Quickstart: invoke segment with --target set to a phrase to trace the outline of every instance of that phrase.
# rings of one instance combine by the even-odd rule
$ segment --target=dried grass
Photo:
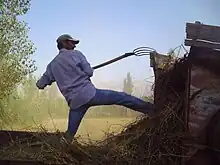
[[[185,94],[186,82],[186,76],[185,72],[187,65],[186,59],[182,59],[182,60],[175,62],[172,66],[168,67],[162,71],[156,82],[155,101],[157,110],[159,115],[151,119],[146,116],[143,116],[135,122],[126,127],[122,132],[117,135],[109,135],[105,140],[94,143],[82,144],[75,142],[71,145],[67,146],[62,146],[59,142],[60,133],[54,136],[49,136],[43,135],[33,139],[26,139],[14,142],[8,147],[3,148],[0,158],[38,160],[50,163],[52,162],[62,164],[87,164],[91,165],[106,164],[118,164],[161,165],[176,165],[181,164],[181,161],[188,149],[183,146],[183,142],[190,138],[185,131],[184,119],[185,120],[184,108],[186,93]]]

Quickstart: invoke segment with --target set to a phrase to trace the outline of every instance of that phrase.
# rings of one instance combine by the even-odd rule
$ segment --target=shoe
[[[66,131],[63,135],[60,140],[62,144],[72,144],[73,140],[73,136],[68,132]]]

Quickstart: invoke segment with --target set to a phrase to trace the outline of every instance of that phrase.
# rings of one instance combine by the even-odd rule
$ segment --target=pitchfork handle
[[[125,53],[125,54],[120,56],[108,61],[93,67],[93,69],[97,69],[105,66],[120,60],[127,57],[134,55],[133,51],[132,53]]]

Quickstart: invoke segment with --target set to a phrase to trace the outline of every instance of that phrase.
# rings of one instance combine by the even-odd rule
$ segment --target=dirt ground
[[[135,120],[135,118],[84,118],[80,126],[76,136],[80,136],[81,139],[87,140],[88,138],[92,140],[100,140],[104,138],[105,138],[105,133],[115,132],[114,133],[120,132],[123,128],[125,126]],[[42,123],[43,127],[47,129],[49,131],[57,131],[55,130],[65,131],[67,127],[67,119],[48,119],[48,120]]]

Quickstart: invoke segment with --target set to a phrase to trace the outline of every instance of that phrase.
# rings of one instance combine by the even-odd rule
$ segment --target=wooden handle
[[[127,57],[134,55],[133,51],[132,53],[125,53],[125,54],[120,56],[108,61],[93,67],[93,69],[97,69],[105,66],[120,60]]]

